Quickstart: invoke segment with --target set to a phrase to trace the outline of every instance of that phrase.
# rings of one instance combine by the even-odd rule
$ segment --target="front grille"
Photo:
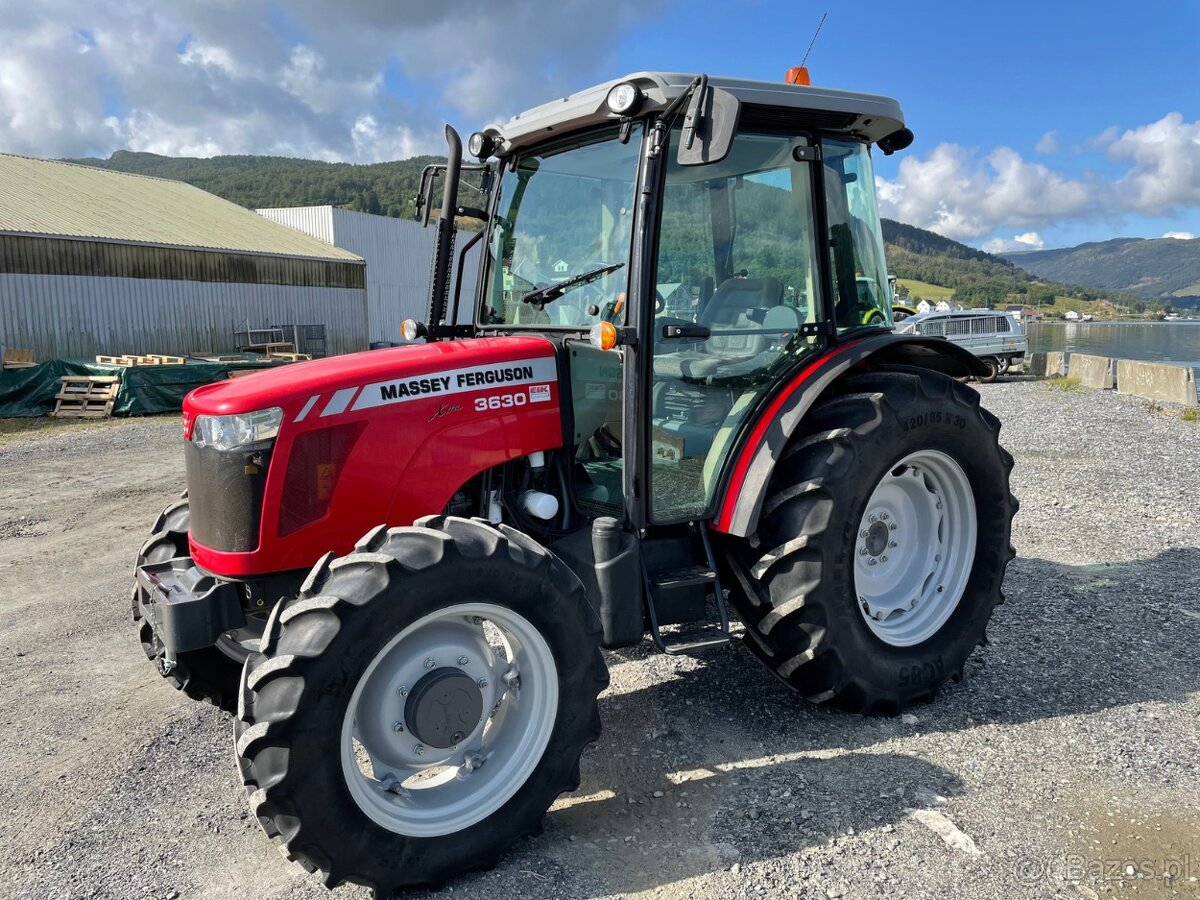
[[[263,495],[270,459],[272,443],[268,442],[227,451],[200,446],[188,440],[185,445],[185,461],[189,500],[191,537],[203,547],[224,552],[248,552],[256,549],[259,542]]]

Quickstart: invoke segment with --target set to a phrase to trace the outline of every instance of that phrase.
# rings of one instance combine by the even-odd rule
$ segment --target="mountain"
[[[882,226],[889,272],[902,280],[910,280],[952,290],[952,300],[963,305],[998,308],[1013,302],[1042,307],[1055,307],[1061,297],[1076,306],[1076,301],[1108,301],[1101,309],[1091,310],[1096,314],[1111,315],[1119,305],[1140,313],[1148,307],[1145,300],[1132,294],[1083,286],[1070,280],[1036,277],[1009,260],[968,246],[929,231],[884,218]]]
[[[1183,240],[1172,238],[1149,239],[1119,238],[1112,240],[1082,244],[1072,248],[1006,253],[1009,260],[1039,277],[1074,282],[1100,288],[1128,291],[1147,298],[1200,297],[1200,239]]]
[[[118,171],[184,181],[248,208],[330,205],[396,217],[411,217],[422,168],[441,159],[426,157],[364,165],[269,156],[221,156],[210,158],[172,158],[144,152],[117,151],[108,159],[85,158],[68,161]],[[1053,307],[1057,298],[1088,301],[1105,299],[1141,312],[1147,301],[1131,294],[1121,295],[1105,288],[1082,287],[1058,276],[1033,276],[1010,261],[913,226],[883,219],[883,230],[890,273],[942,289],[939,293],[967,306],[1000,306],[1009,302]],[[1144,243],[1200,244],[1200,242],[1157,241]]]
[[[123,172],[183,181],[248,208],[330,205],[395,217],[411,217],[422,170],[426,165],[443,160],[429,156],[397,161],[363,165],[269,156],[220,156],[211,158],[167,157],[149,153],[117,151],[108,159],[89,158],[68,160],[75,163]]]

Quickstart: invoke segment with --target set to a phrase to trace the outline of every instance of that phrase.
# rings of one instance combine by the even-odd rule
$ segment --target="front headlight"
[[[193,423],[192,441],[199,446],[226,451],[272,439],[277,436],[283,416],[282,408],[274,407],[247,413],[215,416],[198,415]]]

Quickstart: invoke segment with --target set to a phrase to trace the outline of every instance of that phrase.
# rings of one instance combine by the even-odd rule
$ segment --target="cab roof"
[[[708,85],[732,92],[742,104],[740,127],[790,127],[837,132],[874,142],[904,127],[903,113],[897,101],[887,97],[826,88],[717,76],[710,76]],[[486,130],[499,136],[501,156],[557,135],[608,122],[617,122],[621,117],[607,109],[606,100],[610,88],[625,81],[635,84],[645,96],[636,116],[662,108],[685,92],[698,75],[689,73],[639,72],[617,78],[522,112],[503,124],[489,125]]]

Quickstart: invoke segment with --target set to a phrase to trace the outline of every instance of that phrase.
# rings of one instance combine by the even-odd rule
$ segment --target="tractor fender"
[[[955,377],[987,374],[987,367],[970,352],[944,338],[884,333],[852,340],[834,346],[801,367],[764,408],[730,459],[723,488],[717,498],[716,514],[712,526],[714,530],[745,538],[755,532],[774,466],[800,422],[828,388],[852,368],[890,364],[925,368]]]

